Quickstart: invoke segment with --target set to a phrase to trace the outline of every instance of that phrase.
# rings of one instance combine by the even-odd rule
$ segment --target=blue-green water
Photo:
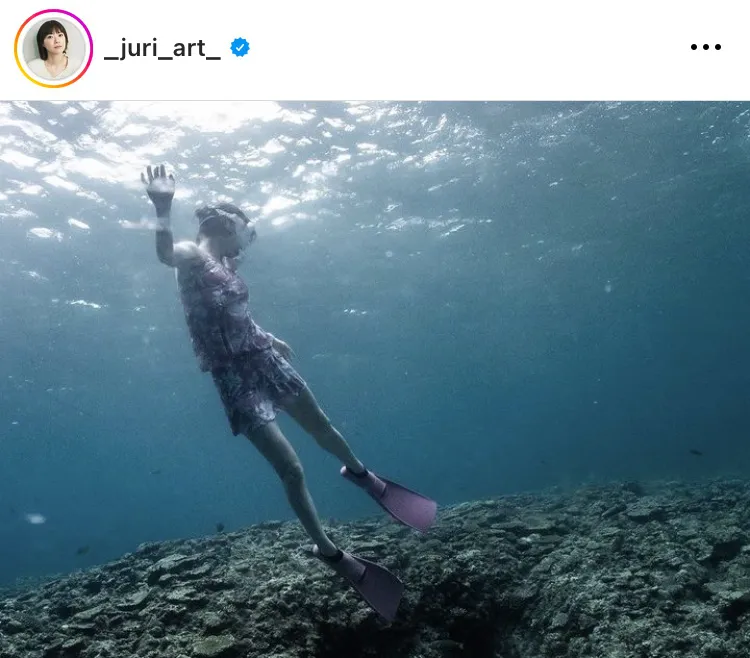
[[[210,377],[200,373],[191,350],[172,271],[156,260],[153,233],[140,224],[153,216],[138,176],[146,165],[164,162],[177,173],[174,231],[181,238],[195,235],[191,211],[200,201],[229,200],[257,213],[259,237],[242,269],[250,288],[255,320],[296,349],[296,367],[364,463],[447,504],[511,492],[616,479],[681,478],[748,474],[750,458],[747,439],[750,356],[746,340],[750,222],[750,104],[394,103],[0,103],[0,503],[0,582],[71,570],[110,560],[146,541],[211,534],[219,521],[230,531],[261,520],[294,518],[275,474],[245,438],[232,436]],[[300,454],[320,516],[347,519],[381,512],[337,474],[339,464],[284,417],[280,423]]]

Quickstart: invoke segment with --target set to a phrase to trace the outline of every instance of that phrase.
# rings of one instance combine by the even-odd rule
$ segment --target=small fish
[[[700,451],[695,449],[690,449],[689,452],[694,455],[699,456],[703,456],[703,452]]]
[[[162,470],[160,469],[154,469],[149,472],[153,475],[160,475],[162,472]]]
[[[25,515],[26,520],[31,524],[36,525],[44,524],[47,518],[40,514],[36,513],[29,513]]]
[[[224,523],[220,522],[218,522],[215,527],[217,532],[220,533],[224,531],[225,527]]]
[[[89,545],[84,545],[86,546],[79,547],[76,552],[77,555],[85,555],[90,549]]]

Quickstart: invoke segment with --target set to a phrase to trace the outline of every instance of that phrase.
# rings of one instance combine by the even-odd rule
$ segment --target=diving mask
[[[235,218],[234,220],[236,227],[235,231],[240,247],[240,251],[242,251],[248,247],[254,240],[256,236],[256,232],[255,229],[241,219]]]
[[[253,242],[256,237],[256,232],[243,212],[237,207],[231,204],[221,204],[220,206],[204,208],[196,212],[199,219],[199,227],[210,221],[217,221],[221,222],[227,231],[235,235],[239,244],[238,246],[240,251],[244,250]]]

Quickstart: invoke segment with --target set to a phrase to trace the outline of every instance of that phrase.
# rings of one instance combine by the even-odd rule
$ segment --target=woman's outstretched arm
[[[172,174],[167,176],[164,164],[153,168],[148,166],[145,174],[141,174],[142,181],[146,186],[147,193],[155,208],[157,218],[156,241],[156,250],[158,259],[163,263],[171,267],[178,267],[181,263],[198,255],[198,248],[195,243],[187,241],[180,242],[175,244],[171,228],[171,206],[175,188],[174,178]]]

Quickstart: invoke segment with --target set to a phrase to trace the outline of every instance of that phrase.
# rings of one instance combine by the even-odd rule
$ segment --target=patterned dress
[[[273,336],[259,327],[252,318],[248,306],[249,290],[242,279],[220,261],[206,254],[204,258],[191,261],[177,270],[177,282],[194,352],[202,372],[211,372],[234,435],[250,433],[274,420],[283,400],[300,393],[307,384],[273,346]]]

